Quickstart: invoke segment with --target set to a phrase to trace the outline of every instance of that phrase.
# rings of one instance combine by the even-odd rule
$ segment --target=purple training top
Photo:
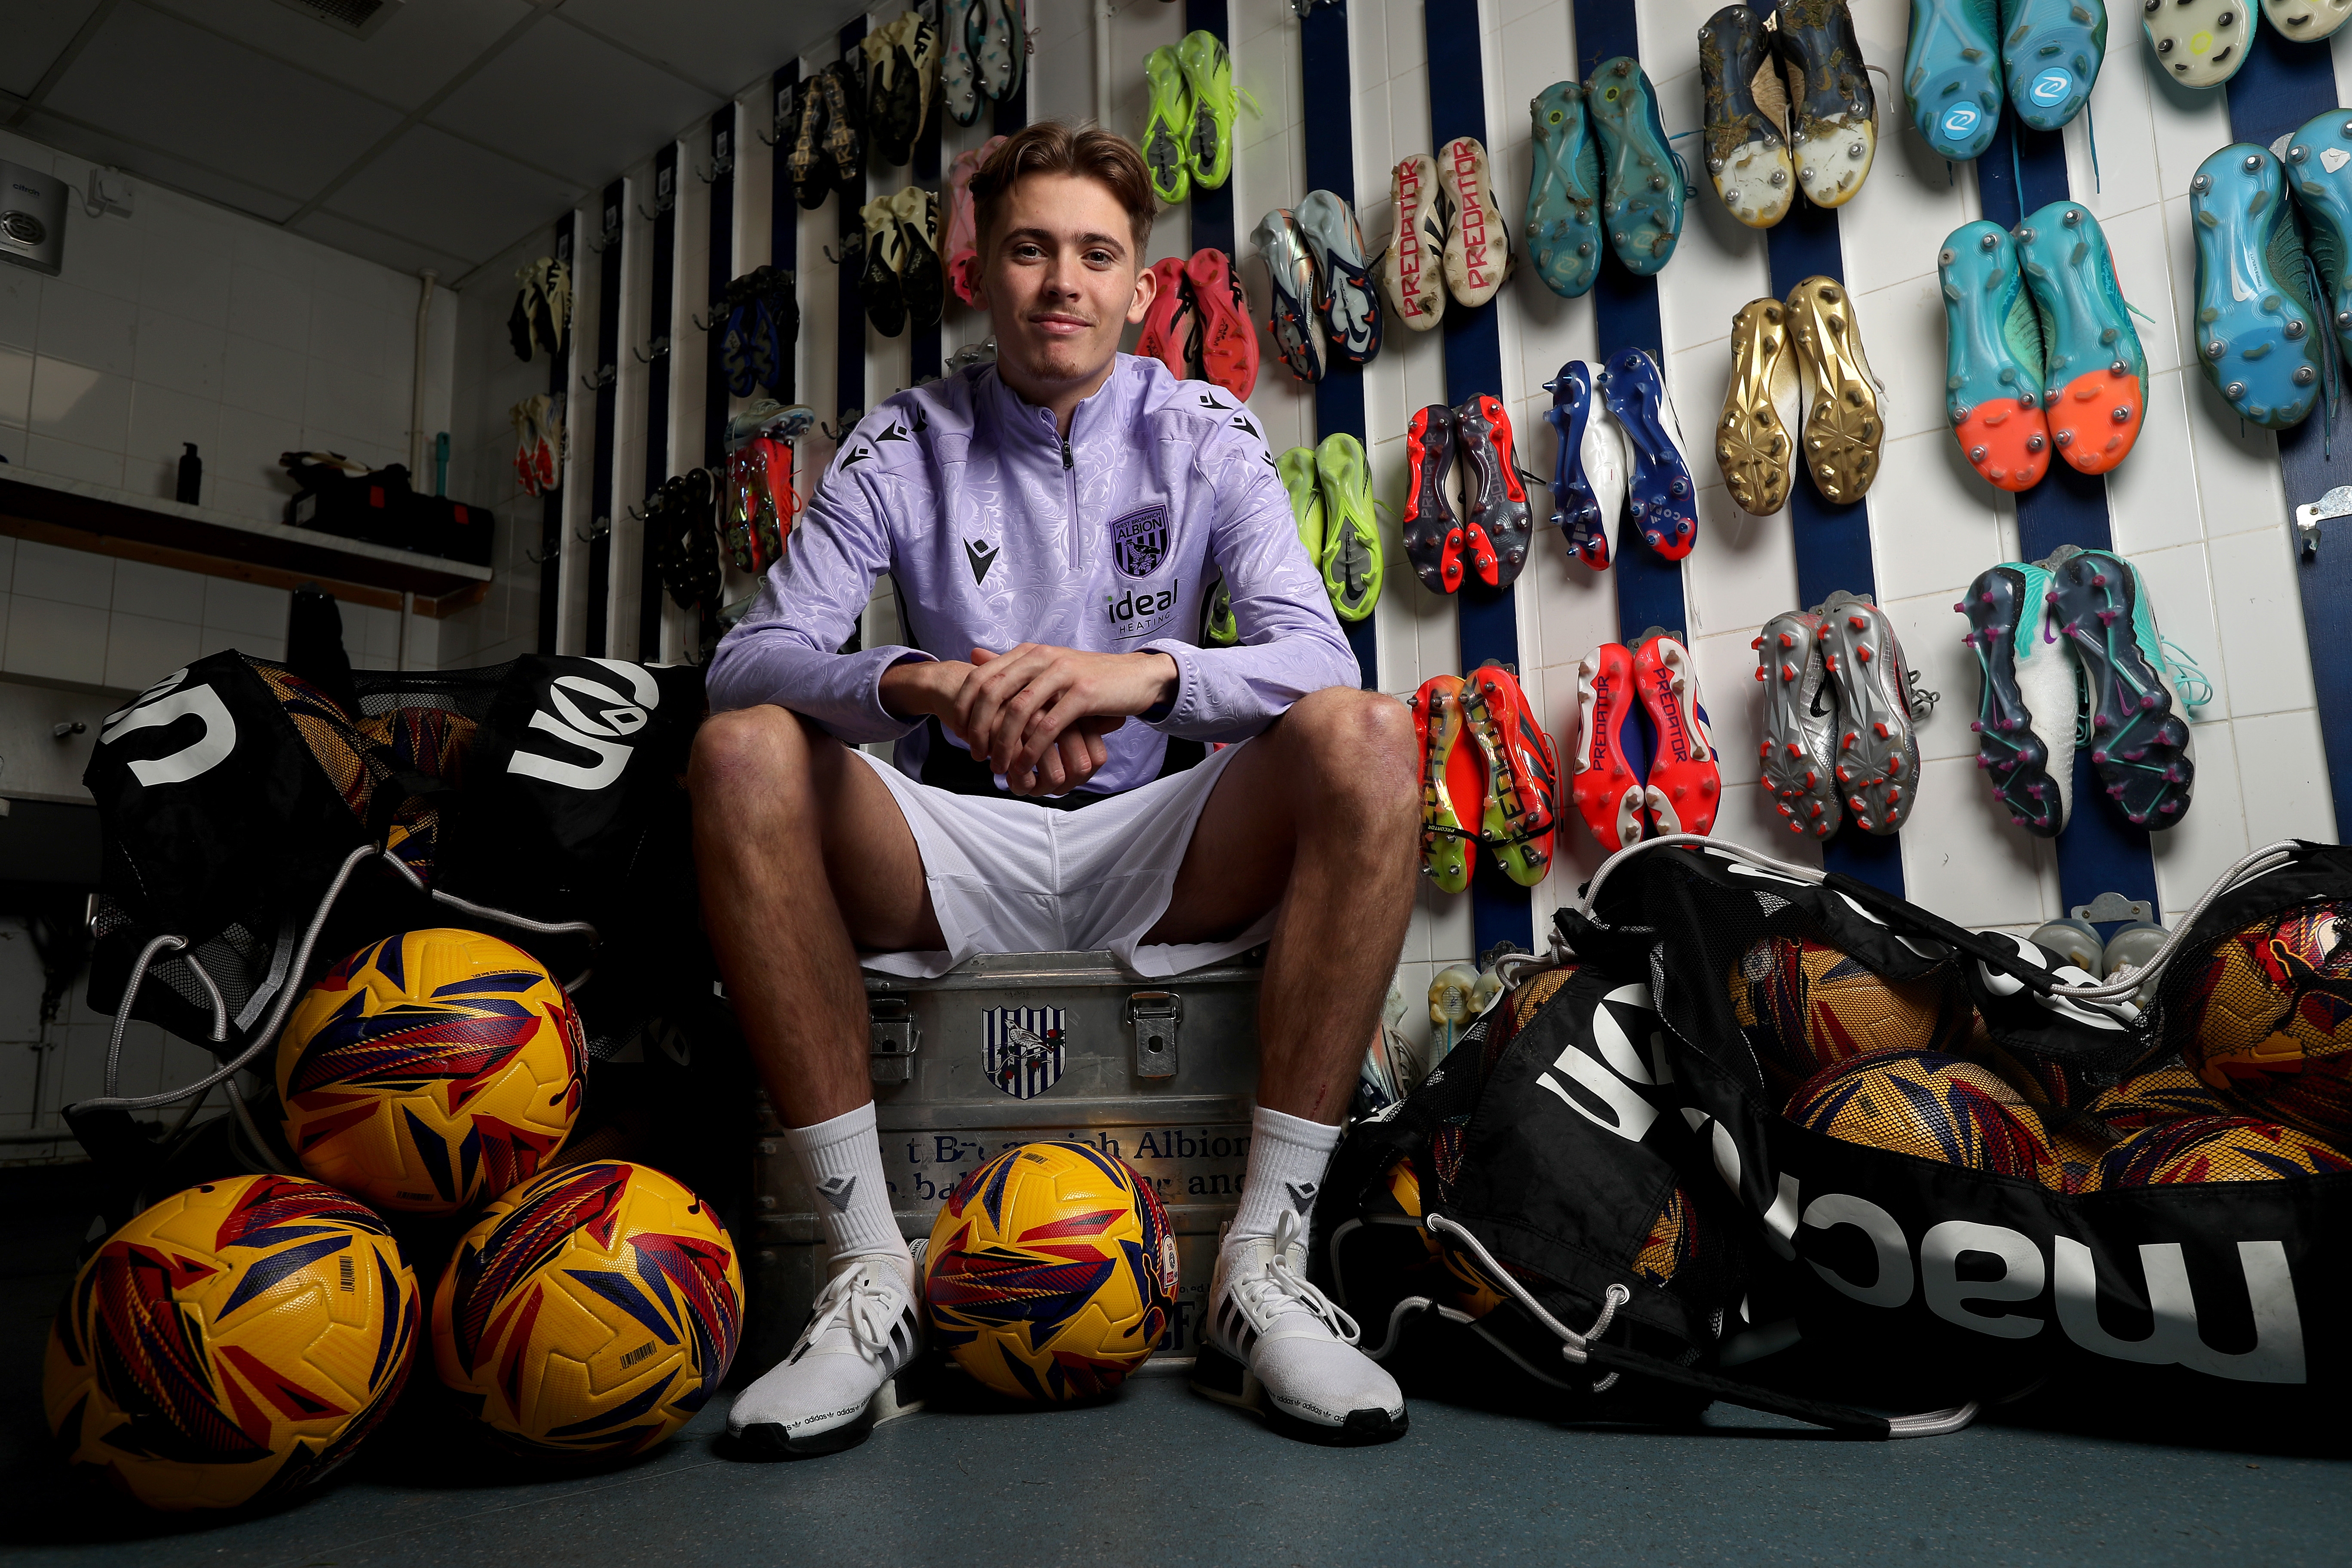
[[[1106,735],[1108,759],[1087,790],[1116,794],[1158,776],[1168,735],[1216,742],[1245,740],[1315,689],[1360,684],[1360,671],[1299,533],[1255,416],[1213,383],[1176,380],[1159,361],[1119,354],[1105,384],[1077,407],[1065,444],[1049,410],[1026,404],[986,364],[888,398],[848,437],[742,620],[720,641],[707,675],[714,710],[772,703],[804,714],[852,744],[897,739],[896,765],[919,779],[929,741],[925,727],[891,717],[878,700],[882,672],[910,658],[967,658],[974,646],[1000,652],[1024,640],[1101,652],[1162,651],[1181,671],[1174,703]],[[893,574],[913,647],[881,647],[839,655],[882,572]],[[1204,650],[1195,642],[1205,597],[1220,570],[1229,584],[1242,645]]]

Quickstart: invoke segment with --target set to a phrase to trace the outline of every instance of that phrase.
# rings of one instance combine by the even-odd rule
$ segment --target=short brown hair
[[[1024,176],[1041,174],[1090,177],[1108,187],[1129,215],[1139,268],[1157,211],[1149,173],[1139,151],[1123,136],[1097,127],[1076,129],[1057,120],[1030,123],[1006,139],[972,176],[969,188],[973,202],[976,237],[984,244],[1003,196]]]

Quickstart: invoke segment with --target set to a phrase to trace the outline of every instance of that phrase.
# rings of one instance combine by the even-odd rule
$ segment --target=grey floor
[[[1881,1446],[1828,1440],[1805,1429],[1717,1406],[1706,1431],[1671,1434],[1572,1428],[1417,1399],[1408,1436],[1379,1449],[1331,1452],[1296,1445],[1162,1377],[1139,1379],[1107,1405],[1046,1414],[923,1413],[882,1427],[863,1448],[820,1461],[754,1466],[722,1457],[723,1400],[664,1449],[626,1469],[559,1479],[521,1479],[451,1444],[449,1430],[415,1400],[322,1492],[273,1515],[226,1523],[162,1523],[76,1487],[47,1461],[37,1395],[39,1346],[88,1211],[70,1174],[0,1173],[0,1559],[15,1563],[292,1565],[724,1563],[919,1564],[1118,1561],[1164,1568],[1202,1563],[1854,1562],[1900,1556],[1986,1563],[2236,1561],[2273,1564],[2352,1562],[2352,1449],[2340,1434],[2239,1429],[2210,1448],[2164,1441],[2161,1419],[2026,1405],[1955,1436]]]

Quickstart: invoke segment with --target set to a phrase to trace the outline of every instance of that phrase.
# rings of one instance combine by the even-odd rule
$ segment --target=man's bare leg
[[[1233,758],[1201,815],[1166,912],[1145,941],[1195,943],[1238,932],[1271,908],[1279,908],[1261,991],[1259,1105],[1311,1121],[1336,1123],[1345,1112],[1381,1014],[1415,898],[1419,810],[1412,730],[1405,707],[1386,696],[1334,689],[1307,698]]]
[[[917,844],[887,786],[842,744],[783,710],[762,706],[713,716],[698,733],[688,773],[704,921],[741,1027],[825,1229],[832,1273],[793,1353],[740,1394],[729,1412],[729,1433],[746,1454],[800,1458],[851,1447],[893,1409],[892,1379],[921,1349],[922,1331],[912,1259],[898,1228],[882,1168],[868,1075],[867,1013],[855,948],[930,949],[944,945],[930,907]]]
[[[1229,763],[1196,826],[1167,912],[1146,941],[1195,942],[1233,935],[1271,906],[1277,910],[1260,999],[1260,1086],[1241,1202],[1219,1247],[1192,1385],[1206,1396],[1255,1410],[1291,1436],[1345,1447],[1391,1440],[1408,1429],[1404,1398],[1391,1376],[1359,1351],[1333,1307],[1303,1279],[1303,1238],[1391,975],[1414,898],[1414,843],[1419,816],[1410,716],[1388,697],[1334,689],[1305,699]]]
[[[856,950],[902,951],[942,948],[915,839],[887,786],[835,739],[782,709],[762,706],[713,715],[698,732],[688,773],[704,923],[753,1060],[782,1123],[800,1127],[829,1120],[870,1100],[866,1008]]]

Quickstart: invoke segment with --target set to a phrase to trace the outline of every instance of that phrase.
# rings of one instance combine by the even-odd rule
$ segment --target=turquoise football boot
[[[1947,237],[1938,258],[1948,334],[1947,411],[1955,437],[1974,469],[1990,484],[2015,493],[2041,481],[2052,458],[2043,405],[2042,323],[2023,282],[2015,240],[1990,220],[1965,224]]]
[[[1983,153],[1998,128],[2002,95],[1997,0],[1912,0],[1903,88],[1913,122],[1925,142],[1939,155],[1957,162],[1971,161]]]
[[[2032,213],[2015,232],[2020,262],[2044,329],[2043,397],[2053,443],[2070,466],[2087,474],[2105,474],[2131,452],[2144,418],[2147,389],[2147,361],[2116,277],[2111,254],[2098,221],[2085,207],[2071,200],[2060,200]]]
[[[2146,584],[2135,565],[2108,551],[2061,548],[2045,562],[2051,572],[2047,617],[2082,668],[2090,700],[2088,744],[2103,786],[2133,824],[2159,831],[2177,825],[2188,809],[2194,783],[2193,747],[2181,686],[2156,624]]]
[[[1602,61],[1585,88],[1584,99],[1591,122],[1599,134],[1606,191],[1602,216],[1607,236],[1623,265],[1637,276],[1655,275],[1667,264],[1678,241],[1684,219],[1685,183],[1662,127],[1652,86],[1639,62],[1627,56]]]
[[[1600,151],[1586,114],[1582,87],[1571,80],[1554,84],[1530,101],[1535,156],[1525,208],[1528,252],[1545,285],[1561,297],[1578,298],[1591,289],[1600,271],[1601,233],[1597,210],[1604,191]]]
[[[2308,232],[2310,258],[2324,298],[2316,301],[2332,324],[2340,352],[2352,362],[2352,111],[2337,107],[2315,118],[2294,132],[2285,153],[2286,171]]]
[[[2070,122],[2087,102],[2105,53],[2107,22],[2105,0],[2000,0],[2001,52],[2006,65],[2006,89],[2021,121],[2037,131],[2054,132]]]
[[[2321,375],[2315,313],[2308,300],[2305,253],[2277,159],[2263,148],[2240,142],[2206,157],[2189,184],[2196,246],[2196,328],[2200,364],[2224,397],[2247,422],[2276,429],[2291,427],[2306,417],[2316,401]]]

